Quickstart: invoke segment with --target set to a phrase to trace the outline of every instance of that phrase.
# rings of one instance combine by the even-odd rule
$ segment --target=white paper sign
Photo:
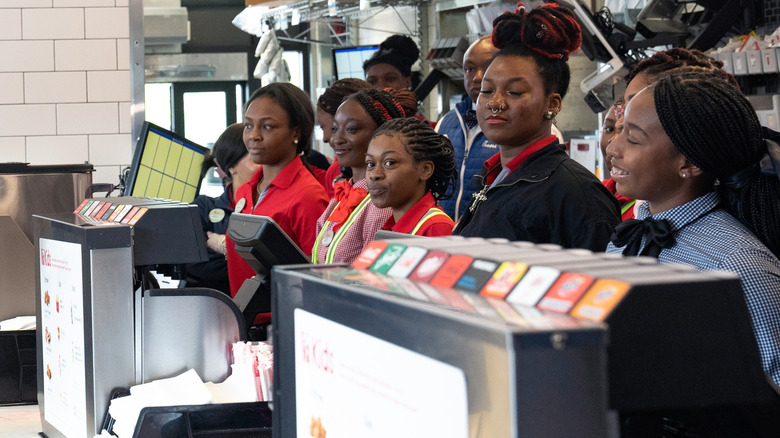
[[[389,438],[468,437],[468,413],[466,380],[462,370],[297,308],[294,313],[295,335],[297,438],[321,437],[334,438],[358,437]]]
[[[40,239],[40,281],[41,319],[43,375],[43,388],[45,404],[45,419],[67,437],[83,437],[87,436],[84,324],[82,262],[82,248],[80,244],[44,239]]]

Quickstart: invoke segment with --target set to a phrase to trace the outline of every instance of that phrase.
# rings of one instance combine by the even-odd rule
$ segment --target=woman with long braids
[[[663,263],[683,263],[704,270],[725,270],[739,274],[762,359],[764,371],[780,385],[780,263],[777,258],[780,248],[780,185],[777,173],[780,168],[780,148],[777,144],[777,134],[762,128],[750,103],[736,88],[726,83],[717,71],[689,67],[676,70],[636,94],[627,106],[624,115],[624,130],[606,148],[612,159],[612,175],[621,194],[646,201],[637,209],[637,218],[621,223],[617,228],[607,252],[655,256]]]
[[[272,83],[255,91],[247,102],[244,117],[244,143],[253,162],[262,166],[252,177],[237,190],[235,212],[271,217],[300,248],[305,254],[310,254],[314,239],[312,233],[317,220],[327,205],[327,196],[324,189],[308,168],[305,157],[309,150],[314,123],[314,111],[306,93],[289,83]],[[245,280],[256,274],[235,250],[235,244],[228,238],[226,244],[231,297],[235,295]]]
[[[454,187],[456,175],[453,147],[448,138],[435,132],[429,124],[414,117],[390,120],[378,128],[369,145],[366,155],[366,178],[371,201],[377,208],[392,208],[392,215],[381,228],[401,233],[425,236],[440,236],[452,234],[454,222],[437,204],[438,200],[449,197]]]
[[[550,3],[529,11],[521,4],[514,13],[506,13],[495,19],[492,41],[499,50],[484,73],[477,105],[477,116],[481,129],[488,139],[499,146],[499,152],[485,162],[485,168],[476,176],[481,190],[474,194],[474,200],[453,233],[466,236],[497,237],[541,243],[555,243],[568,248],[585,248],[597,251],[605,250],[613,228],[621,220],[617,201],[593,174],[568,156],[556,137],[550,134],[554,117],[561,111],[563,99],[569,86],[570,72],[567,62],[570,53],[581,45],[581,31],[571,10]]]
[[[333,119],[333,127],[330,143],[340,164],[351,169],[352,177],[348,180],[334,184],[334,195],[325,211],[317,222],[316,237],[312,253],[312,261],[316,263],[351,263],[369,242],[373,240],[374,235],[391,215],[392,211],[388,208],[379,209],[372,204],[367,191],[365,154],[370,140],[377,128],[387,121],[414,113],[417,109],[417,102],[411,91],[394,89],[379,90],[365,89],[347,97],[339,107]]]
[[[622,128],[622,112],[626,102],[630,101],[634,95],[670,71],[683,67],[694,67],[711,70],[729,84],[738,87],[736,78],[723,70],[721,61],[711,57],[698,50],[681,48],[673,48],[665,51],[657,52],[650,57],[641,61],[634,66],[626,79],[627,85],[624,95],[625,100],[620,102],[620,106],[614,106],[610,109],[611,113],[615,107],[620,111],[620,115],[612,115],[616,119],[613,124],[615,128],[613,136],[617,136]],[[608,172],[603,183],[618,200],[621,206],[623,220],[633,218],[636,206],[642,202],[625,196],[616,191],[615,183]],[[602,144],[602,150],[605,160],[605,167],[611,173],[610,158],[605,152],[606,144]]]

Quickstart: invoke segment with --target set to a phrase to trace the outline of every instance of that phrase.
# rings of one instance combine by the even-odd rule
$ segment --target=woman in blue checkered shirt
[[[617,227],[607,251],[632,255],[651,255],[666,263],[683,263],[705,270],[723,270],[739,273],[765,372],[780,385],[780,260],[780,181],[777,174],[780,169],[780,148],[775,141],[780,135],[761,127],[755,112],[741,92],[714,72],[689,67],[676,70],[637,93],[625,109],[623,132],[607,147],[618,192],[631,198],[647,200],[637,211],[637,219],[624,222]]]

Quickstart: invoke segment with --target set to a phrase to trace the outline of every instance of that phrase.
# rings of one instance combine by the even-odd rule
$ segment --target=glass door
[[[172,87],[172,123],[174,131],[195,142],[208,147],[212,145],[227,126],[241,120],[241,109],[244,97],[244,88],[240,82],[175,82]]]

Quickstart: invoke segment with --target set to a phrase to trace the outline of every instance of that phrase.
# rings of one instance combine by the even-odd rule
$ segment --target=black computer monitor
[[[133,160],[123,194],[127,196],[161,198],[180,201],[189,203],[193,202],[199,191],[202,178],[201,173],[202,165],[209,150],[175,133],[149,122],[144,122],[134,153]]]
[[[270,279],[270,274],[273,267],[277,265],[285,265],[309,263],[309,259],[272,218],[261,216],[233,213],[230,218],[228,235],[235,244],[235,249],[258,275],[244,281],[232,299],[241,311],[247,324],[247,328],[250,338],[258,340],[264,339],[264,334],[254,335],[251,327],[258,314],[271,312]]]
[[[333,49],[334,73],[336,79],[353,78],[364,79],[365,75],[363,69],[363,63],[373,55],[378,49],[378,45],[367,45],[345,48],[339,48]]]

